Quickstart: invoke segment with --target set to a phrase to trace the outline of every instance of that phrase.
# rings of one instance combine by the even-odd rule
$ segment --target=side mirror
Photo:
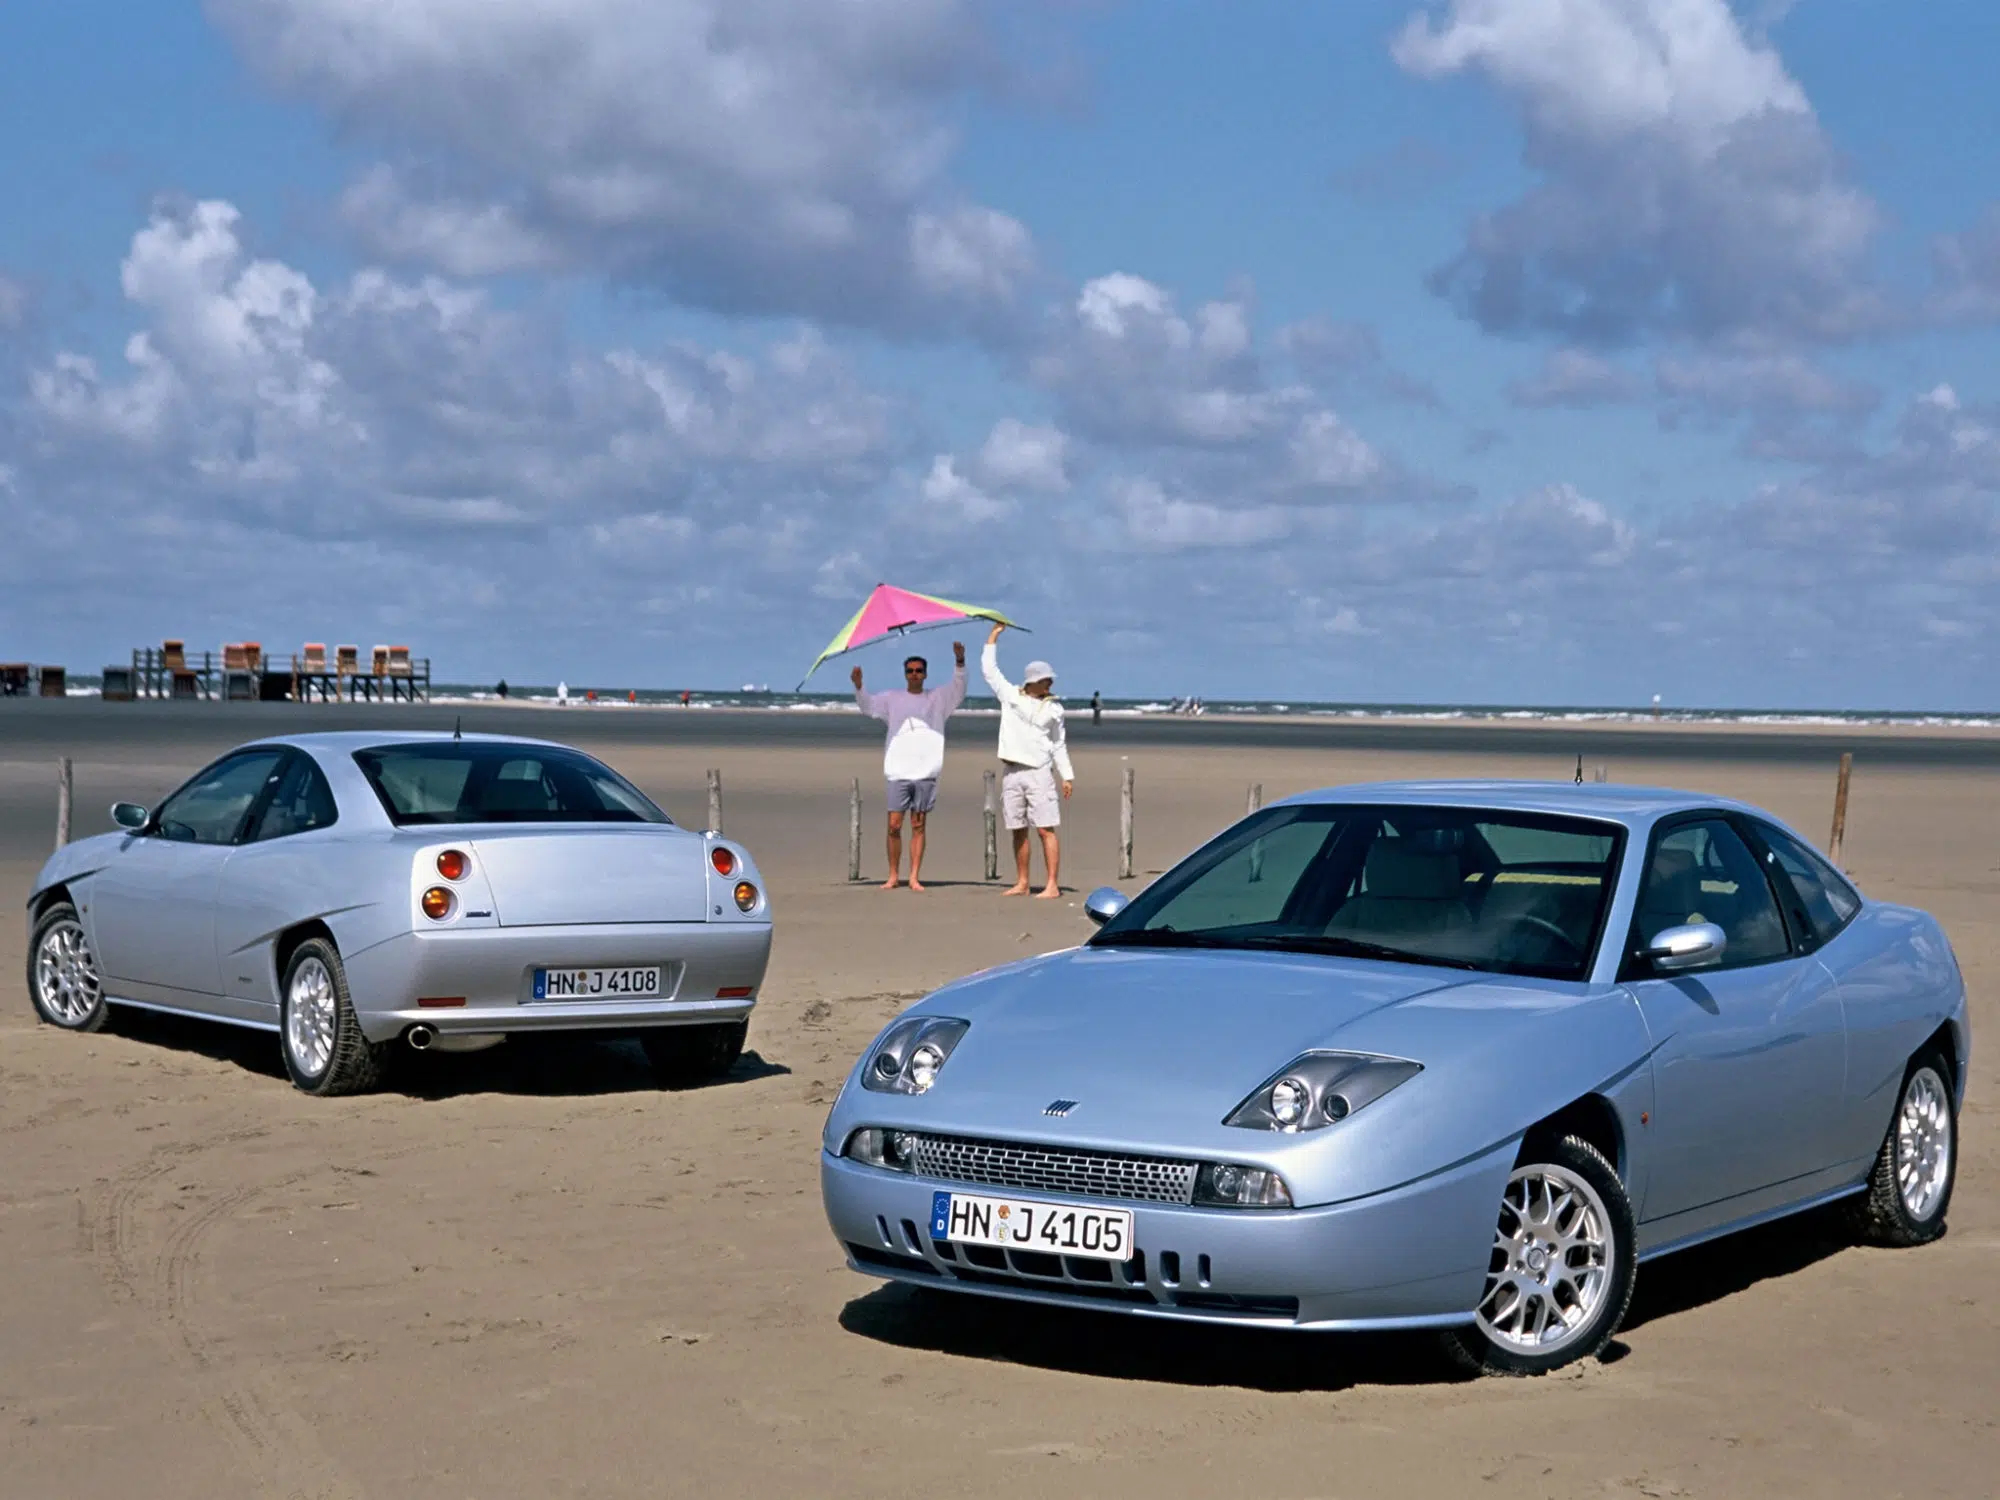
[[[1129,904],[1129,897],[1114,887],[1105,886],[1094,889],[1084,901],[1084,911],[1092,922],[1100,926],[1115,916]]]
[[[138,831],[146,825],[149,816],[148,809],[138,804],[121,801],[113,804],[110,810],[110,815],[114,823],[120,827],[130,831]]]
[[[1653,936],[1643,954],[1659,972],[1677,972],[1710,965],[1719,961],[1726,947],[1726,934],[1714,923],[1697,923],[1663,929]]]

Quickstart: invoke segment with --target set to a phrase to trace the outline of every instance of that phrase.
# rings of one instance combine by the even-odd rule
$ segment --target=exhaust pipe
[[[418,1024],[410,1027],[406,1034],[407,1043],[413,1050],[422,1051],[430,1047],[435,1037],[435,1030],[428,1025]]]

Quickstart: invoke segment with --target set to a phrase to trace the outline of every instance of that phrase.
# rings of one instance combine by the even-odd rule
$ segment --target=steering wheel
[[[1510,925],[1528,925],[1556,939],[1580,961],[1588,955],[1585,946],[1569,933],[1552,921],[1537,915],[1524,913],[1510,919]]]

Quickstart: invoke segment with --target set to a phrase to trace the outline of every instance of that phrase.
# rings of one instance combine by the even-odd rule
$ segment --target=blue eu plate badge
[[[931,1234],[933,1239],[942,1240],[948,1238],[950,1216],[951,1194],[945,1191],[936,1191],[933,1195]]]

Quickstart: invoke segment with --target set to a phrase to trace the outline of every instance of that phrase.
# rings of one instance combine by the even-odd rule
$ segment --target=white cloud
[[[897,326],[994,325],[1035,269],[1028,231],[1001,211],[961,201],[947,179],[957,111],[971,92],[1006,78],[1008,67],[986,30],[979,0],[376,0],[210,0],[210,10],[267,82],[322,106],[351,137],[380,146],[385,159],[361,173],[342,201],[348,220],[372,252],[465,275],[572,268],[638,279],[710,306]]]
[[[20,329],[26,321],[30,300],[27,287],[19,281],[0,272],[0,335]]]
[[[1640,391],[1640,382],[1629,372],[1614,363],[1585,350],[1560,348],[1547,352],[1540,369],[1530,378],[1509,382],[1507,396],[1518,406],[1533,408],[1560,407],[1583,407],[1622,403],[1633,399]]]
[[[1768,41],[1748,35],[1724,0],[1451,0],[1440,16],[1416,15],[1395,41],[1393,54],[1408,71],[1427,78],[1477,71],[1520,108],[1525,128],[1525,161],[1538,180],[1524,197],[1476,221],[1460,254],[1434,274],[1433,284],[1491,332],[1547,332],[1583,344],[1625,343],[1656,332],[1762,341],[1841,338],[1882,326],[1884,305],[1867,280],[1866,258],[1880,215],[1869,197],[1839,179],[1835,157],[1804,94]]]
[[[1071,486],[1066,467],[1068,438],[1055,426],[1029,425],[1009,416],[996,422],[982,445],[977,460],[978,471],[987,483],[1002,488],[1014,488],[1058,494]]]
[[[951,455],[936,455],[921,485],[921,493],[935,517],[946,521],[974,525],[999,520],[1013,514],[1018,507],[1009,499],[993,497],[971,480],[957,472],[955,460]]]

